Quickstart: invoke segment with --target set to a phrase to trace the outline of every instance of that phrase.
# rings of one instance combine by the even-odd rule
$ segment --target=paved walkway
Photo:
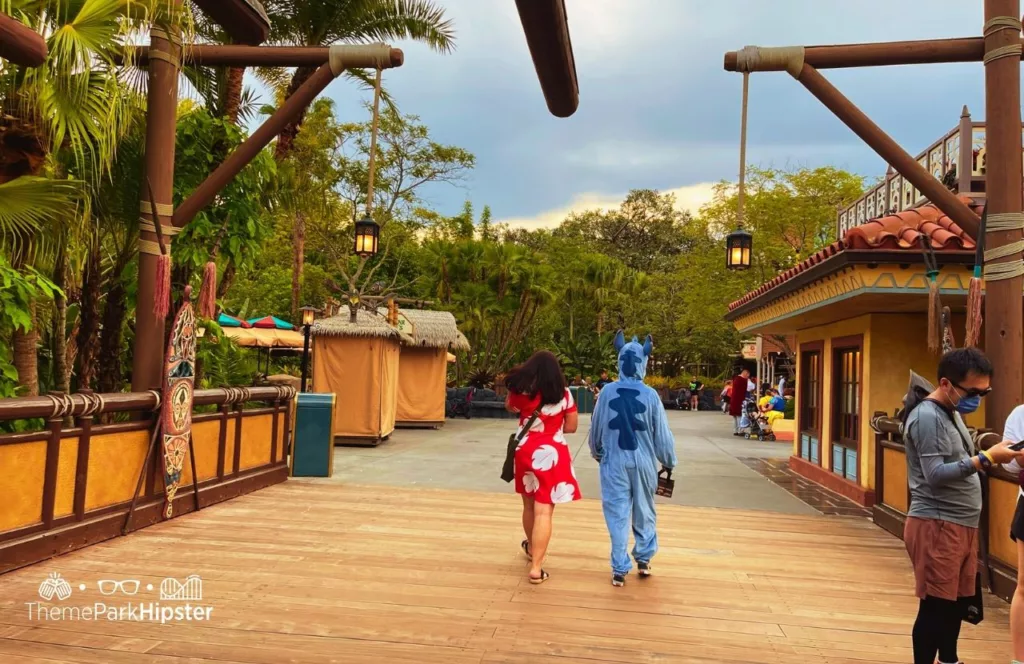
[[[507,440],[515,424],[510,420],[474,419],[470,420],[449,420],[442,430],[397,430],[390,440],[375,448],[337,447],[335,453],[334,482],[424,487],[510,493],[512,489],[499,478]],[[748,466],[744,460],[753,458],[780,459],[789,458],[792,443],[748,441],[732,436],[732,420],[718,412],[669,411],[669,421],[675,437],[680,466],[674,474],[676,485],[674,498],[660,501],[690,506],[750,509],[790,514],[816,514],[820,512]],[[599,498],[598,465],[589,455],[586,438],[590,423],[589,416],[582,416],[578,433],[567,436],[575,455],[577,476],[585,497]]]

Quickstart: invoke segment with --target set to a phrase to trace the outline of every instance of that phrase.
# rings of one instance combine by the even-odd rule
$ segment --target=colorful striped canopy
[[[288,322],[273,316],[264,316],[266,317],[248,319],[248,323],[253,327],[263,329],[296,330],[295,326]]]
[[[248,328],[252,327],[249,323],[241,319],[222,313],[217,317],[217,324],[223,328]]]

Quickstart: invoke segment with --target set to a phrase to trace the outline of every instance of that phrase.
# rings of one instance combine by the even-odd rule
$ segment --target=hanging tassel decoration
[[[970,280],[967,301],[965,347],[975,347],[979,343],[983,316],[983,295],[982,290],[983,282],[984,250],[984,242],[986,230],[987,212],[987,205],[981,217],[978,236],[976,240],[976,254],[973,274]]]
[[[209,261],[204,266],[202,282],[201,284],[198,303],[198,315],[203,318],[210,319],[214,317],[216,305],[216,287],[217,267],[215,261]]]
[[[151,183],[147,179],[147,186],[149,190],[152,220],[160,253],[157,257],[156,272],[156,280],[154,291],[153,311],[158,320],[162,320],[166,318],[170,310],[171,276],[171,257],[165,242],[162,224],[158,211]]]
[[[171,273],[171,259],[165,252],[157,257],[156,272],[156,281],[154,293],[154,314],[160,320],[165,319],[169,313],[170,307]]]

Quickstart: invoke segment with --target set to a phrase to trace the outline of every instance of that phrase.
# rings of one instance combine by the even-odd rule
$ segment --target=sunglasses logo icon
[[[137,594],[140,583],[138,580],[124,580],[120,581],[114,580],[101,580],[97,583],[99,591],[103,595],[112,595],[119,590],[123,594],[131,596]]]

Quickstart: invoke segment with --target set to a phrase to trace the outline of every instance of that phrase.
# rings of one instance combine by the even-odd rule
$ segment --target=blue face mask
[[[966,397],[962,397],[955,406],[955,409],[962,414],[969,414],[977,411],[980,406],[981,401],[981,397],[976,395],[977,396]]]

